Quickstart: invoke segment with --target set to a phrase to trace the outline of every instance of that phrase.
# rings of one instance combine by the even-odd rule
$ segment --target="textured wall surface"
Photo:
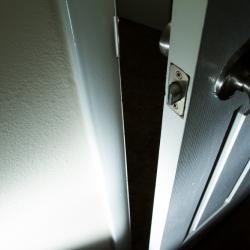
[[[118,6],[118,15],[129,20],[140,23],[153,28],[157,29],[162,30],[169,21],[171,16],[171,8],[172,0],[117,0]]]
[[[57,15],[56,6],[52,0],[5,0],[1,2],[0,15],[0,27],[1,31],[0,46],[0,210],[0,249],[9,250],[55,250],[72,249],[92,244],[93,242],[105,240],[101,247],[109,247],[110,230],[102,195],[103,189],[92,155],[90,142],[85,130],[86,120],[79,101],[78,91],[64,40],[61,24]]]

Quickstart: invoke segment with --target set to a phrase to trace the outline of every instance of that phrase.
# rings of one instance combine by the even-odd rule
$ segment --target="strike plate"
[[[171,109],[177,114],[181,117],[185,116],[184,115],[185,108],[186,102],[186,98],[189,82],[189,75],[187,74],[181,69],[175,65],[171,63],[170,66],[169,76],[168,87],[168,104]],[[170,97],[171,99],[173,94],[177,94],[175,93],[171,93],[172,90],[171,85],[171,83],[173,87],[173,83],[175,84],[179,84],[181,87],[181,96],[179,92],[178,95],[182,97],[177,100],[177,101],[173,103],[170,99]]]

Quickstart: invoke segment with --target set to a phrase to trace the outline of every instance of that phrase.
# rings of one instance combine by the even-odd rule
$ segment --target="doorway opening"
[[[167,59],[161,54],[158,46],[161,32],[155,29],[120,18],[119,26],[120,42],[121,76],[125,127],[126,146],[128,167],[128,176],[130,203],[132,239],[132,250],[139,250],[148,249],[153,203],[156,176],[159,145],[165,88],[165,84],[167,65]]]

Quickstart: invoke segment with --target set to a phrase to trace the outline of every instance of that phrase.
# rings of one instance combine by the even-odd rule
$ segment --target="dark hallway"
[[[148,248],[148,243],[150,231],[151,217],[155,182],[157,166],[157,162],[160,134],[163,103],[165,80],[166,64],[166,60],[160,53],[158,47],[158,43],[160,36],[160,32],[142,25],[136,24],[121,18],[120,23],[121,66],[122,84],[124,111],[126,141],[128,165],[128,174],[131,212],[132,234],[132,241],[133,249],[143,250]]]

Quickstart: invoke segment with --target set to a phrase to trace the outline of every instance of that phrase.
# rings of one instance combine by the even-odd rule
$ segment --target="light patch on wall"
[[[87,131],[88,124],[87,117],[82,111],[78,94],[77,84],[74,79],[70,62],[60,24],[53,1],[49,0],[13,0],[4,2],[0,9],[0,26],[4,39],[0,39],[1,56],[0,61],[0,83],[1,87],[0,96],[0,199],[0,250],[57,250],[72,249],[87,246],[104,239],[110,239],[111,235],[103,198],[105,191],[101,183],[102,175],[98,170],[102,166],[97,166],[96,156]]]
[[[0,244],[0,249],[10,250],[14,250],[18,249],[23,250],[67,249],[71,249],[75,246],[85,246],[101,239],[110,237],[106,226],[105,217],[106,217],[99,191],[100,186],[95,182],[96,178],[95,171],[91,169],[92,161],[85,161],[84,165],[89,167],[87,168],[83,166],[83,162],[73,158],[68,166],[68,169],[64,169],[57,165],[57,169],[51,166],[51,172],[45,172],[33,177],[27,183],[21,182],[0,193],[0,199],[1,203],[0,208],[0,233],[1,237]]]

